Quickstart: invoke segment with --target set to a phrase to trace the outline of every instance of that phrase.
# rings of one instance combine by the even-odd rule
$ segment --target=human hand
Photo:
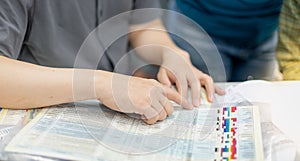
[[[215,85],[212,78],[206,74],[202,72],[193,66],[189,58],[189,54],[180,49],[173,50],[169,49],[164,51],[162,58],[162,64],[160,68],[157,76],[159,81],[163,84],[170,87],[173,84],[175,84],[179,92],[186,100],[188,96],[187,91],[190,86],[192,97],[192,102],[195,107],[200,106],[201,94],[200,89],[202,85],[205,88],[208,99],[211,103],[213,100],[213,94],[216,93],[220,95],[224,95],[226,93],[222,89]]]
[[[174,109],[172,105],[169,100],[172,100],[186,108],[192,108],[188,101],[180,96],[176,91],[161,84],[155,80],[150,79],[146,79],[135,77],[131,77],[123,75],[117,74],[113,74],[111,83],[104,85],[106,87],[105,92],[99,91],[98,97],[101,102],[108,107],[114,110],[126,113],[134,113],[142,115],[142,120],[149,124],[153,124],[158,121],[163,120],[169,115],[173,113]]]

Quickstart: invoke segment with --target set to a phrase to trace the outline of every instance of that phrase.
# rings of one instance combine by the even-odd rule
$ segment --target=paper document
[[[296,145],[294,141],[280,130],[274,123],[274,121],[278,122],[278,117],[275,117],[275,120],[273,120],[272,111],[275,111],[279,109],[279,113],[281,116],[285,112],[292,109],[284,110],[280,110],[287,107],[284,106],[288,103],[283,100],[288,100],[285,98],[283,99],[282,93],[289,93],[276,89],[281,86],[276,86],[271,82],[264,81],[260,80],[254,80],[252,81],[247,81],[239,84],[235,86],[231,86],[226,89],[226,95],[222,97],[217,96],[217,102],[234,102],[235,105],[242,105],[249,106],[254,105],[259,107],[262,133],[262,136],[264,148],[264,161],[279,161],[283,160],[288,161],[294,161],[296,156]],[[290,120],[283,117],[283,120]],[[293,122],[289,122],[291,124],[291,128]],[[291,129],[297,129],[296,127]],[[258,93],[258,89],[260,89]]]
[[[72,104],[63,108],[60,107],[45,109],[19,132],[15,138],[8,145],[5,150],[9,159],[10,154],[21,154],[40,155],[46,157],[75,160],[185,160],[240,160],[263,160],[263,152],[259,119],[259,113],[257,108],[253,106],[227,106],[216,108],[199,107],[192,110],[184,110],[179,107],[175,108],[174,114],[169,117],[165,120],[152,125],[147,125],[142,120],[135,119],[123,114],[112,111],[96,103],[78,103],[75,108]]]
[[[25,124],[35,117],[38,111],[38,109],[28,110],[14,110],[4,109],[0,108],[0,140],[4,139],[5,136],[9,134],[10,130],[14,128],[21,120],[23,124]]]

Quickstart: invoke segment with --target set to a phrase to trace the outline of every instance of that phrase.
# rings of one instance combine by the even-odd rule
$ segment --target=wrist
[[[99,99],[101,102],[105,96],[110,92],[112,91],[112,82],[111,84],[113,73],[99,70],[95,72],[95,78],[94,76],[95,82],[94,80],[95,86],[95,91],[97,99]]]
[[[162,53],[163,53],[162,59],[165,60],[163,59],[168,59],[169,56],[174,56],[174,54],[181,57],[182,58],[187,61],[190,61],[190,55],[188,54],[189,53],[181,49],[176,46],[172,48],[164,48]]]

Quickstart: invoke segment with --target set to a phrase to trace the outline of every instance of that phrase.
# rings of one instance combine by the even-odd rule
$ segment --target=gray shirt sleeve
[[[160,4],[159,0],[134,0],[134,9],[149,8],[160,8]]]
[[[160,17],[161,15],[160,4],[159,0],[134,0],[133,9],[132,7],[133,11],[131,13],[131,17],[130,24],[140,24],[145,23]]]
[[[10,58],[17,59],[20,53],[26,33],[28,21],[28,14],[29,0],[1,0],[0,3],[0,56],[5,56]]]

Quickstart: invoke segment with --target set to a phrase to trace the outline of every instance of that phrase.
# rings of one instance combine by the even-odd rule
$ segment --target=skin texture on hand
[[[192,108],[188,101],[180,96],[176,91],[161,84],[155,80],[151,79],[146,79],[135,77],[131,77],[123,75],[117,74],[113,74],[110,82],[104,81],[107,83],[104,87],[106,92],[99,91],[99,99],[103,104],[112,109],[118,111],[126,113],[131,113],[140,114],[145,122],[149,124],[153,124],[158,121],[164,120],[167,116],[172,114],[175,108],[171,105],[170,100],[172,100],[179,104],[188,109]]]
[[[208,101],[213,102],[213,95],[216,91],[216,93],[222,95],[226,93],[223,90],[216,86],[215,86],[213,81],[211,77],[194,67],[190,61],[189,54],[177,47],[173,42],[169,36],[161,21],[162,20],[157,19],[153,21],[145,24],[132,26],[130,29],[131,31],[129,38],[132,45],[135,48],[137,55],[150,64],[154,64],[160,66],[159,72],[157,76],[158,80],[163,84],[170,87],[173,84],[175,84],[179,92],[183,97],[187,99],[187,90],[189,86],[192,94],[193,106],[199,106],[201,98],[200,91],[201,86],[205,87],[208,98]]]
[[[142,26],[137,27],[138,31],[130,34],[130,41],[134,47],[139,48],[140,56],[146,60],[149,59],[149,55],[155,55],[150,57],[151,61],[156,62],[162,66],[157,77],[161,83],[154,80],[126,76],[109,72],[81,69],[53,68],[40,66],[15,60],[0,56],[0,76],[1,80],[0,87],[0,106],[13,109],[24,109],[42,107],[58,104],[90,99],[98,99],[111,109],[126,113],[136,113],[142,115],[142,118],[146,123],[151,124],[164,119],[173,112],[173,108],[169,101],[172,100],[188,109],[192,108],[192,105],[188,103],[186,91],[189,85],[192,91],[194,105],[198,106],[200,98],[200,87],[205,86],[209,100],[212,101],[212,94],[215,92],[222,94],[221,90],[214,86],[212,79],[210,77],[193,67],[186,53],[178,49],[171,40],[166,32],[162,30],[157,30],[154,28],[164,29],[159,19],[145,25],[155,30],[147,30]],[[180,93],[168,87],[175,83]],[[175,50],[171,52],[166,50],[166,48]],[[147,46],[146,49],[142,46]]]
[[[5,108],[14,109],[23,109],[43,107],[58,104],[83,100],[92,99],[98,99],[111,109],[126,113],[136,113],[142,115],[145,122],[151,124],[164,119],[169,115],[171,115],[174,109],[169,100],[172,100],[186,108],[192,108],[189,104],[186,99],[182,98],[176,91],[165,86],[154,80],[127,76],[99,70],[72,69],[62,68],[54,68],[44,67],[7,58],[0,55],[0,76],[1,80],[0,87],[0,106]]]
[[[213,102],[213,94],[216,93],[220,95],[224,95],[225,93],[224,91],[214,84],[213,79],[193,66],[189,58],[188,54],[184,51],[180,49],[176,49],[174,50],[165,50],[163,57],[163,63],[159,71],[157,76],[159,81],[163,84],[167,86],[171,86],[171,85],[175,84],[179,92],[184,98],[188,99],[188,87],[190,87],[192,96],[193,105],[197,107],[200,106],[201,97],[200,90],[202,85],[206,90],[207,97],[209,102]]]

